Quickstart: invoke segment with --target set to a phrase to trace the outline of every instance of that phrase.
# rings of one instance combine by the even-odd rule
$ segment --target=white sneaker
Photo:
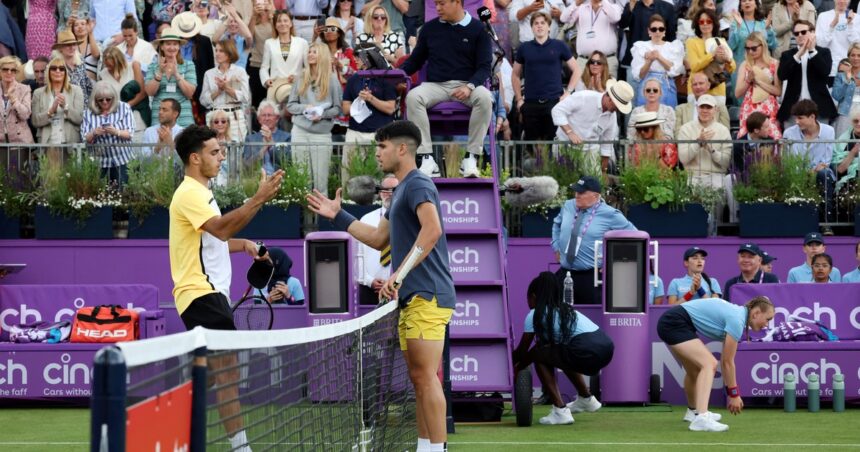
[[[474,155],[468,152],[466,156],[462,161],[460,166],[461,176],[465,178],[477,178],[480,174],[477,166],[477,162]]]
[[[570,409],[571,413],[590,412],[595,412],[600,409],[602,405],[593,395],[587,398],[583,397],[579,397],[566,405],[568,409]]]
[[[572,424],[574,423],[574,419],[568,407],[560,408],[553,406],[550,413],[547,416],[540,418],[539,423],[545,425],[557,425]]]
[[[687,408],[686,412],[683,418],[683,421],[688,422],[692,422],[696,418],[696,414],[694,410]],[[716,421],[720,421],[722,416],[718,413],[712,412],[705,413]]]
[[[689,428],[692,431],[697,431],[720,432],[726,431],[730,428],[728,425],[717,422],[709,413],[704,413],[699,415],[690,423]]]
[[[418,170],[432,178],[436,178],[441,176],[440,170],[438,165],[435,161],[432,155],[423,155],[422,162]]]

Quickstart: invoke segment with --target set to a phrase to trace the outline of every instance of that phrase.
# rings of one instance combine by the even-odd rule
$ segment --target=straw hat
[[[179,42],[181,46],[188,42],[180,36],[178,34],[172,26],[168,26],[162,31],[161,38],[152,41],[152,44],[158,45],[164,42],[175,41]]]
[[[280,104],[286,101],[290,93],[291,93],[293,84],[288,82],[288,78],[277,78],[268,90],[268,98],[276,103]]]
[[[174,17],[171,23],[171,27],[176,33],[176,35],[182,38],[191,38],[199,34],[202,27],[202,23],[199,17],[193,12],[188,11],[179,14]]]
[[[659,125],[665,122],[665,120],[658,118],[657,112],[646,111],[638,113],[632,117],[632,123],[631,125],[635,128],[645,128]]]
[[[63,46],[75,44],[76,45],[81,42],[75,37],[74,33],[70,30],[64,30],[59,32],[58,31],[57,39],[56,43],[52,47],[53,50]]]
[[[760,103],[766,100],[770,97],[770,94],[757,85],[753,87],[752,98],[752,103]],[[752,69],[756,79],[765,80],[771,75],[767,71],[757,66],[753,66]]]
[[[336,27],[342,35],[343,34],[345,33],[338,19],[333,17],[330,17],[326,19],[325,23],[325,27]]]
[[[632,101],[634,97],[634,89],[625,81],[617,81],[614,79],[609,79],[606,84],[607,88],[606,92],[621,113],[628,114],[632,109]]]

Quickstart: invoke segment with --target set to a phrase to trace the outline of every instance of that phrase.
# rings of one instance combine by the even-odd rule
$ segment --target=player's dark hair
[[[191,153],[196,153],[202,150],[205,142],[209,140],[217,137],[217,132],[209,127],[192,124],[186,128],[176,136],[175,140],[176,150],[180,157],[184,165],[188,165]]]
[[[378,129],[375,135],[375,139],[378,144],[384,141],[391,141],[397,143],[406,143],[408,148],[411,153],[415,154],[418,148],[421,144],[421,136],[420,129],[412,122],[404,120],[394,121]]]
[[[539,343],[551,345],[560,345],[569,343],[576,325],[576,314],[574,308],[563,301],[562,290],[557,276],[551,272],[545,271],[532,280],[527,290],[527,294],[535,296],[535,312],[533,318],[534,331]],[[555,324],[561,325],[558,337],[553,333]]]

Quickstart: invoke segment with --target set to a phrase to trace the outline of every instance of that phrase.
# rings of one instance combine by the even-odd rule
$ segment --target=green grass
[[[526,428],[517,427],[513,415],[506,415],[500,423],[476,424],[457,424],[457,433],[449,437],[449,449],[453,451],[499,451],[644,450],[728,450],[732,452],[770,450],[860,450],[860,410],[854,408],[841,414],[825,410],[817,413],[802,411],[788,415],[777,409],[749,409],[739,416],[731,417],[723,410],[718,410],[731,428],[726,433],[696,433],[688,431],[681,419],[684,408],[672,406],[672,411],[606,409],[596,413],[577,414],[575,424],[567,426],[550,426],[536,425]],[[89,432],[89,413],[87,409],[44,408],[40,409],[0,409],[0,450],[31,451],[61,450],[67,452],[88,450]],[[548,411],[549,407],[537,406],[534,413],[535,422]]]

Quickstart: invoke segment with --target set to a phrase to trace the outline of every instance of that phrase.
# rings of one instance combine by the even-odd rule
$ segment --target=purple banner
[[[466,338],[508,338],[504,316],[504,308],[502,304],[502,286],[481,288],[461,287],[457,289],[457,302],[450,323],[450,336],[455,339]]]
[[[501,281],[497,236],[472,237],[456,236],[448,238],[448,250],[450,270],[455,282],[486,281]]]
[[[158,290],[154,285],[0,285],[0,328],[7,329],[12,325],[44,321],[51,323],[63,320],[71,320],[76,310],[86,306],[109,305],[119,305],[140,311],[153,310],[158,308]]]
[[[452,187],[439,191],[440,198],[441,214],[445,228],[447,233],[468,231],[498,229],[496,224],[495,201],[492,185],[487,185],[489,189],[477,190],[473,187],[457,188]]]
[[[0,398],[31,399],[90,397],[91,391],[93,354],[106,344],[74,344],[74,349],[66,345],[40,344],[1,344],[0,349]]]
[[[454,391],[510,391],[512,383],[510,375],[511,363],[508,349],[505,343],[477,343],[473,342],[461,343],[453,342],[450,348],[450,363],[452,387]]]

